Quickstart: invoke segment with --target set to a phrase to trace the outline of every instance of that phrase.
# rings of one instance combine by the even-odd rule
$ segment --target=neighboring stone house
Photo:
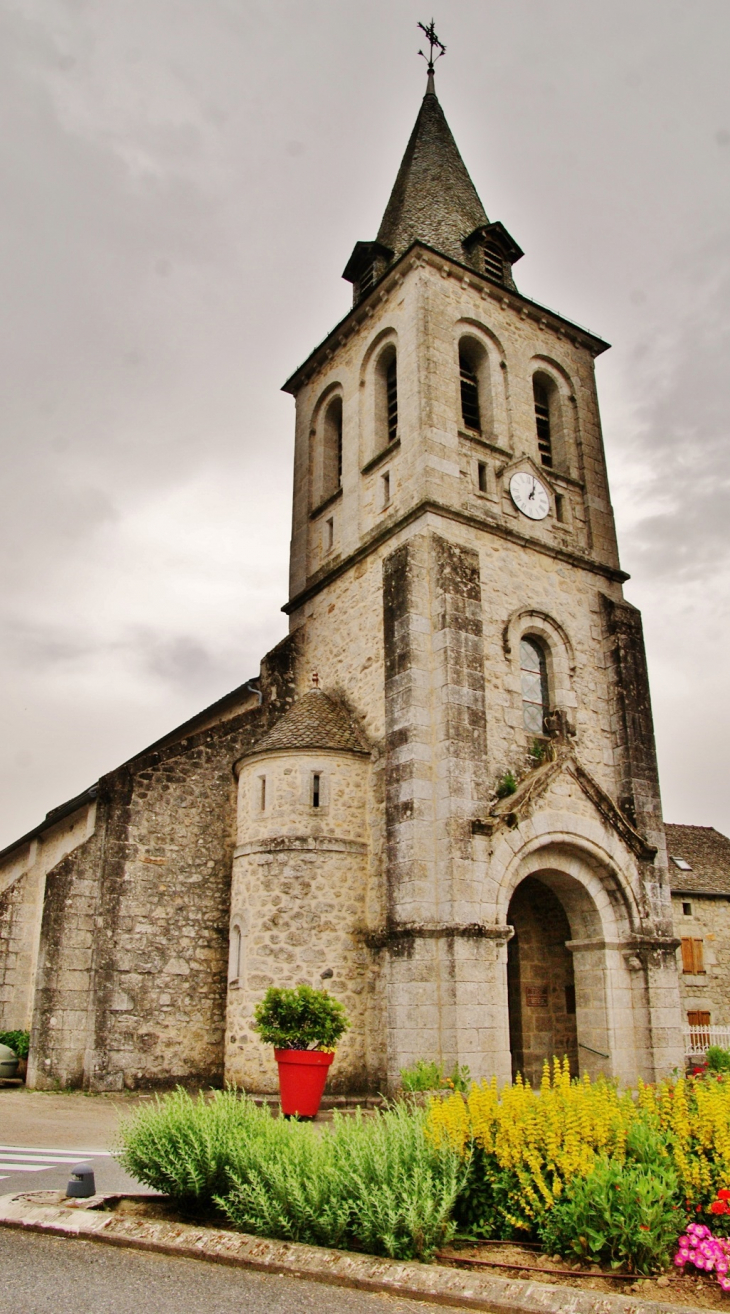
[[[511,268],[523,252],[499,222],[489,222],[442,113],[431,78],[376,240],[357,243],[344,274],[354,287],[353,307],[284,386],[297,403],[288,637],[262,662],[261,675],[98,782],[0,855],[2,1025],[32,1024],[29,1081],[104,1089],[230,1079],[259,1092],[276,1089],[274,1061],[252,1030],[252,1010],[269,984],[326,983],[352,1016],[329,1081],[334,1091],[393,1089],[401,1067],[422,1056],[468,1065],[476,1078],[522,1071],[534,1080],[552,1052],[568,1053],[574,1071],[651,1080],[682,1062],[682,1024],[674,928],[641,621],[624,598],[596,396],[594,359],[608,344],[516,290]]]
[[[685,1024],[697,1028],[730,1028],[730,839],[709,826],[666,825],[670,883],[675,933],[681,940],[678,956],[680,994]]]

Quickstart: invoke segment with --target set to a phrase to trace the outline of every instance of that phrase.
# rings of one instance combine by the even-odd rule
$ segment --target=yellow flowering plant
[[[697,1081],[683,1078],[663,1081],[656,1086],[639,1085],[638,1096],[606,1079],[571,1079],[567,1059],[545,1064],[539,1092],[519,1077],[499,1092],[495,1080],[472,1085],[467,1096],[457,1093],[429,1104],[428,1133],[437,1145],[448,1144],[470,1160],[470,1170],[456,1208],[461,1231],[484,1236],[538,1235],[541,1222],[572,1181],[588,1178],[600,1162],[622,1165],[627,1157],[655,1171],[676,1174],[679,1205],[694,1213],[708,1208],[718,1189],[730,1185],[730,1078]]]

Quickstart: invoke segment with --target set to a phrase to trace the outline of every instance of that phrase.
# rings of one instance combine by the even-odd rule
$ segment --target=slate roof
[[[685,893],[701,893],[730,895],[730,839],[712,827],[667,824],[665,828],[669,858],[669,869],[671,891]],[[673,856],[681,858],[690,864],[691,871],[680,870],[672,860]]]
[[[250,754],[287,749],[316,750],[326,749],[362,753],[370,753],[370,747],[363,733],[344,705],[319,690],[313,690],[295,702],[267,734],[252,747]]]
[[[396,259],[417,239],[460,262],[464,259],[463,240],[488,221],[484,209],[454,140],[435,92],[429,90],[425,95],[378,232],[377,241],[392,250]]]

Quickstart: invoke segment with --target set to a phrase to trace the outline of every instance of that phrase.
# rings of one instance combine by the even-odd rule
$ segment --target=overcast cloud
[[[373,238],[425,87],[415,22],[432,14],[409,0],[205,0],[0,0],[0,136],[2,417],[0,843],[11,841],[56,805],[257,671],[262,654],[284,635],[294,407],[279,385],[347,309],[350,289],[339,277],[356,239]],[[437,67],[440,99],[491,220],[501,219],[528,253],[516,270],[519,289],[608,338],[614,349],[596,363],[628,597],[644,610],[666,816],[729,830],[730,468],[730,108],[728,97],[730,5],[718,0],[463,0],[434,11],[448,54]]]

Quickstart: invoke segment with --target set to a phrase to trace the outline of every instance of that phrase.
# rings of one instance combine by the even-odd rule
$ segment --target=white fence
[[[692,1027],[684,1029],[685,1053],[688,1058],[703,1057],[710,1046],[716,1046],[726,1049],[730,1049],[730,1027],[722,1027],[709,1026],[705,1027]]]

